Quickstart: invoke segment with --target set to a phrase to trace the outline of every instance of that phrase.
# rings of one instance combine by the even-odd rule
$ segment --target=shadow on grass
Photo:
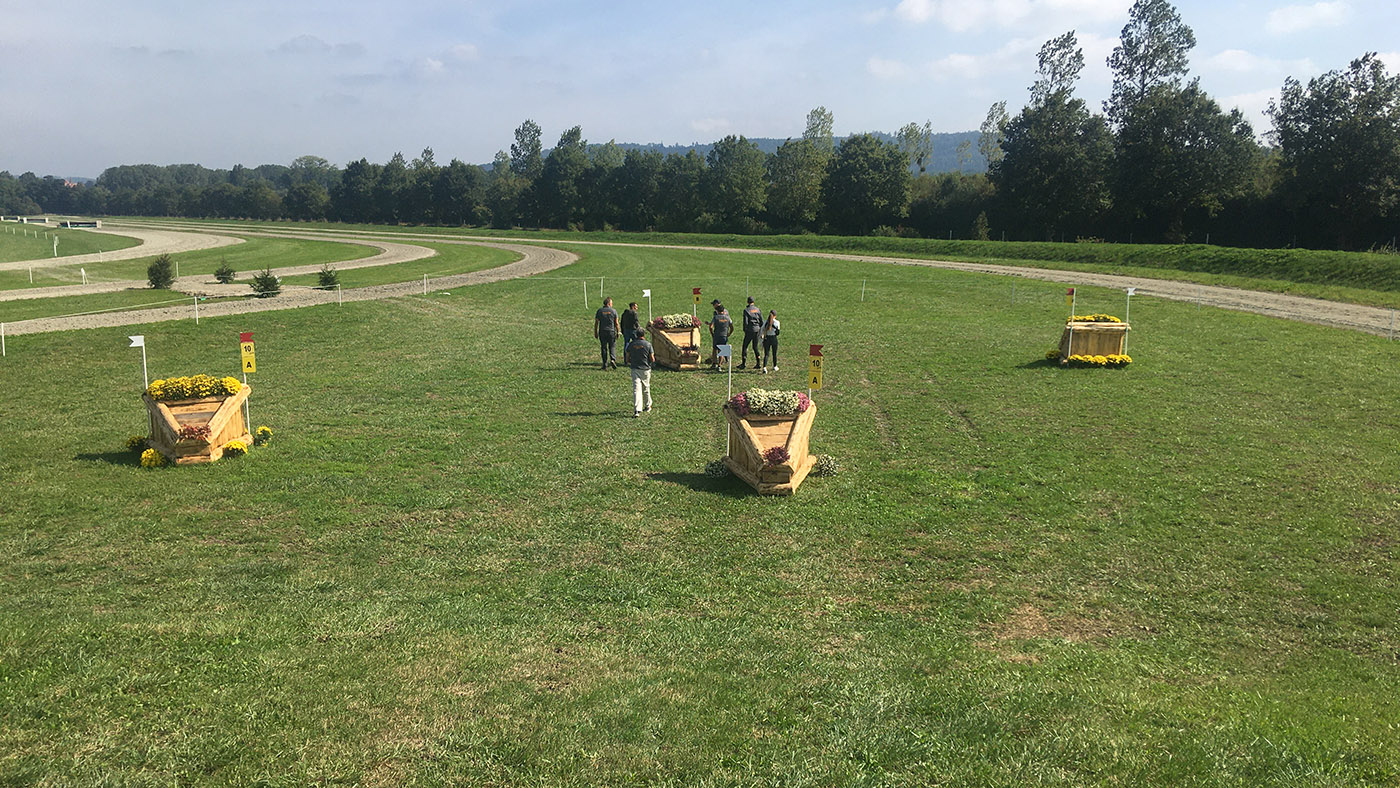
[[[606,417],[610,416],[619,417],[623,416],[632,417],[632,410],[620,410],[593,411],[553,412],[549,415],[560,417]]]
[[[130,466],[140,466],[139,454],[126,451],[110,451],[101,453],[85,453],[76,455],[74,459],[79,461],[94,462],[102,462],[113,465]]]
[[[1016,365],[1016,369],[1028,369],[1051,368],[1055,368],[1060,366],[1058,360],[1043,358],[1033,361]]]
[[[752,491],[739,480],[733,477],[713,478],[702,473],[664,472],[647,473],[648,480],[676,484],[687,487],[695,491],[714,493],[737,499],[749,497]]]

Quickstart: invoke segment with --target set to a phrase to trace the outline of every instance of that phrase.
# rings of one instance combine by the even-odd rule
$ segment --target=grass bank
[[[803,386],[807,343],[825,344],[827,390],[820,392],[812,449],[838,456],[847,469],[786,499],[762,499],[700,470],[723,450],[724,375],[656,373],[656,412],[634,421],[624,374],[599,372],[578,280],[507,281],[425,297],[16,338],[0,366],[0,474],[7,482],[0,518],[0,782],[13,784],[174,783],[923,785],[1378,785],[1400,780],[1400,627],[1395,623],[1400,406],[1390,395],[1400,348],[1377,337],[1145,298],[1135,299],[1127,370],[1059,370],[1040,361],[1063,324],[1062,287],[1026,281],[1014,307],[990,278],[947,271],[635,249],[593,249],[561,276],[606,277],[619,301],[653,288],[655,313],[689,310],[691,286],[738,303],[745,285],[784,318],[781,373],[735,377],[736,385]],[[124,337],[144,332],[153,376],[236,370],[238,331],[254,331],[259,355],[251,415],[278,431],[271,445],[214,466],[142,471],[120,444],[142,427],[139,360]],[[1083,299],[1116,302],[1121,294],[1084,287]],[[859,280],[881,279],[859,303]]]
[[[1244,249],[1194,244],[1183,245],[977,241],[809,235],[763,235],[538,231],[499,231],[480,228],[399,227],[327,223],[287,224],[261,223],[265,226],[292,226],[304,229],[351,229],[392,234],[436,233],[556,241],[588,241],[823,252],[997,263],[1153,277],[1241,287],[1378,306],[1400,307],[1400,255],[1299,249]]]
[[[130,248],[137,245],[139,241],[131,237],[77,230],[9,223],[0,223],[0,262],[7,262],[27,260],[47,260],[53,258],[55,249],[53,238],[58,237],[57,258]]]

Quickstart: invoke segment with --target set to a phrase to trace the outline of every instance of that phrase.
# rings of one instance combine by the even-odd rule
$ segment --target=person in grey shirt
[[[643,335],[637,334],[624,348],[624,359],[630,368],[633,384],[634,418],[652,410],[652,399],[650,381],[651,373],[655,360],[653,345]]]
[[[600,342],[602,362],[602,369],[616,368],[615,355],[615,347],[619,329],[619,320],[617,312],[612,308],[612,299],[609,297],[604,299],[604,306],[598,309],[595,315],[594,335]]]
[[[760,336],[764,323],[762,312],[757,306],[753,297],[748,297],[746,306],[742,312],[741,322],[744,332],[744,338],[741,353],[741,362],[737,369],[742,370],[746,368],[748,349],[752,345],[755,361],[755,367],[760,366]]]

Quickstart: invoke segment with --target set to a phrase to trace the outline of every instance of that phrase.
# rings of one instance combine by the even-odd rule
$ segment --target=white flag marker
[[[147,365],[144,335],[136,335],[134,336],[129,336],[131,343],[128,347],[140,347],[142,350],[142,359],[144,388],[149,388],[149,379],[147,371]]]

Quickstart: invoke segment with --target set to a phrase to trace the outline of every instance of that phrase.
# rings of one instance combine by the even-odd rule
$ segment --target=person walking
[[[733,322],[720,300],[716,299],[711,302],[715,312],[710,322],[705,323],[711,332],[712,344],[711,369],[717,370],[719,366],[718,346],[728,344],[733,327]]]
[[[594,335],[600,342],[602,369],[616,368],[615,355],[615,349],[619,326],[618,315],[612,306],[612,299],[609,297],[604,299],[604,306],[599,308],[595,314]]]
[[[763,365],[760,371],[765,374],[768,372],[768,358],[771,350],[773,367],[772,371],[776,373],[778,369],[778,338],[780,331],[780,322],[775,311],[770,309],[767,320],[763,328]]]
[[[742,325],[744,332],[744,339],[741,351],[741,362],[737,369],[742,370],[746,368],[748,349],[752,344],[756,367],[760,367],[760,336],[764,322],[761,310],[756,306],[754,297],[748,297],[746,306],[742,313]]]
[[[643,413],[652,411],[651,373],[655,360],[653,345],[639,332],[624,347],[624,361],[629,366],[633,385],[634,419]]]
[[[620,317],[621,335],[624,346],[624,356],[626,346],[631,340],[634,334],[641,334],[641,329],[639,324],[638,307],[638,302],[631,302],[626,310],[623,311]]]

